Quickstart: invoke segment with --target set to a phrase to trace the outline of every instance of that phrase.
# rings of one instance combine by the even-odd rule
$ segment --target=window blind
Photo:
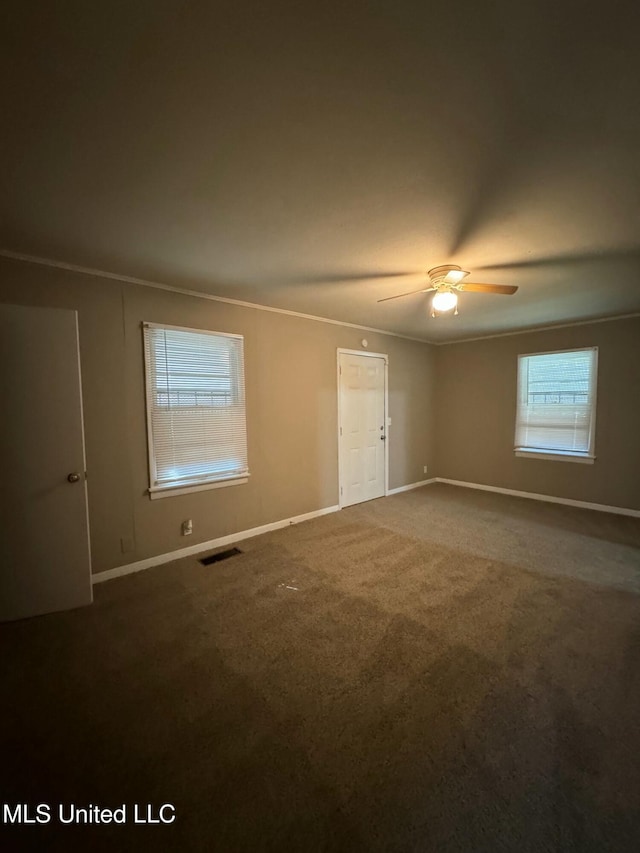
[[[150,491],[248,477],[243,349],[243,337],[148,324],[143,325],[150,468]]]
[[[597,348],[519,356],[518,367],[518,396],[516,420],[515,445],[516,450],[531,450],[593,456],[596,374]]]

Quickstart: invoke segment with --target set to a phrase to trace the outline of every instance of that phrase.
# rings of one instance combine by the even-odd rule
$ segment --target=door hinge
[[[342,436],[343,432],[342,431],[342,426],[341,428],[340,426],[339,431],[340,436]]]

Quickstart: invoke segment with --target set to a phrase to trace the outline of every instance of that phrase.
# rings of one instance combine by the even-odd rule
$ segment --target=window
[[[594,457],[595,408],[597,373],[597,348],[518,356],[518,394],[515,439],[515,455],[542,458],[563,459],[593,463]]]
[[[152,498],[247,481],[248,475],[243,352],[243,337],[153,324],[143,324],[150,479],[150,494]]]

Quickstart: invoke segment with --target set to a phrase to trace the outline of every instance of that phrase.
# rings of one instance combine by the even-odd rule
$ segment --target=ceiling
[[[41,3],[5,0],[0,62],[2,93],[0,245],[5,249],[376,328],[436,342],[640,311],[640,54],[636,45],[637,9],[633,2],[457,2],[441,0],[406,2],[169,2],[165,0]],[[380,304],[375,300],[421,287],[427,268],[450,262],[472,271],[471,280],[519,286],[516,296],[461,295],[459,316],[430,319],[424,294]]]

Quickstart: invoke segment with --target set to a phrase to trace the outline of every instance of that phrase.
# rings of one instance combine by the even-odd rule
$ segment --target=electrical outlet
[[[181,531],[183,536],[191,535],[193,531],[193,523],[191,518],[182,522]]]
[[[426,464],[423,468],[423,473],[426,474],[428,469]]]

